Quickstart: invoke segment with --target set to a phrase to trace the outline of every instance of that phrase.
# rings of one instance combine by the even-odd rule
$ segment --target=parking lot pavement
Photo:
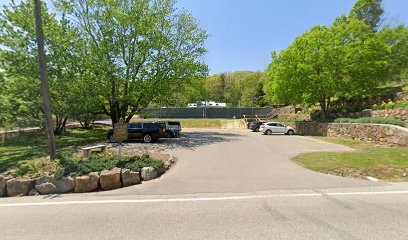
[[[163,139],[153,144],[144,144],[138,141],[125,143],[124,149],[140,151],[157,151],[171,154],[177,157],[178,161],[174,167],[160,179],[144,183],[138,186],[134,186],[100,194],[135,194],[152,195],[208,193],[239,193],[259,191],[279,190],[344,188],[357,187],[382,186],[388,184],[328,175],[311,171],[294,163],[292,159],[301,153],[315,151],[353,151],[353,149],[340,145],[320,141],[309,137],[278,135],[267,136],[247,131],[186,129],[181,138],[173,139]]]
[[[406,184],[386,184],[326,175],[309,171],[294,163],[291,159],[301,152],[316,151],[353,151],[347,147],[323,142],[308,137],[279,135],[267,136],[245,131],[207,130],[189,130],[184,131],[184,136],[178,139],[164,139],[154,144],[145,144],[138,142],[127,142],[124,147],[128,150],[152,150],[170,153],[179,158],[178,163],[161,178],[135,186],[112,191],[81,194],[72,194],[0,199],[0,239],[38,240],[51,239],[236,239],[384,239],[406,239],[408,232],[407,216],[408,188]]]

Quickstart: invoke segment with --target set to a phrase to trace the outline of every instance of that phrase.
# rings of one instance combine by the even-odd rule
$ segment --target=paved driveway
[[[340,188],[375,186],[384,185],[384,184],[355,179],[338,177],[314,172],[301,167],[292,161],[294,157],[303,152],[320,151],[352,151],[352,149],[339,145],[319,141],[309,137],[278,135],[266,136],[248,131],[232,130],[186,130],[181,138],[175,139],[164,139],[155,144],[145,144],[138,142],[126,143],[126,148],[146,151],[151,150],[169,153],[174,155],[179,159],[177,164],[167,173],[162,178],[136,186],[100,194],[141,194],[145,195],[168,194],[213,193],[241,193],[257,191],[278,190],[313,189]]]
[[[244,131],[214,131],[188,130],[183,138],[165,140],[156,144],[128,143],[125,148],[139,150],[155,150],[174,154],[179,160],[175,167],[161,178],[141,185],[105,192],[0,199],[0,239],[36,240],[53,239],[212,239],[266,239],[340,239],[407,239],[408,231],[408,189],[406,184],[388,184],[324,175],[307,170],[295,164],[291,159],[301,152],[318,151],[350,151],[351,149],[338,145],[321,142],[311,138],[296,136],[265,136]]]

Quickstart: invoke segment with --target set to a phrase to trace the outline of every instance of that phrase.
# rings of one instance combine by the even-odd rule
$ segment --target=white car
[[[289,126],[287,126],[281,123],[273,122],[268,122],[270,123],[265,123],[260,126],[259,131],[264,134],[267,135],[271,135],[274,133],[282,133],[288,135],[293,135],[296,133],[295,129]]]

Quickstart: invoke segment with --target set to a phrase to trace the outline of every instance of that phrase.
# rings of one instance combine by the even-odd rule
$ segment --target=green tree
[[[334,21],[332,27],[316,26],[296,39],[294,43],[285,50],[274,56],[272,62],[268,68],[267,73],[270,83],[272,99],[277,103],[303,104],[308,105],[319,103],[323,113],[323,117],[327,118],[333,98],[347,98],[355,96],[362,96],[369,93],[375,88],[388,79],[390,73],[388,60],[389,54],[389,48],[375,33],[371,28],[362,21],[351,17],[342,16]]]
[[[363,21],[368,25],[371,26],[372,30],[377,31],[379,28],[381,24],[381,18],[384,12],[384,11],[381,5],[382,4],[382,0],[358,0],[354,6],[353,7],[350,13],[350,16]]]
[[[206,79],[205,84],[208,94],[208,98],[210,99],[200,99],[203,100],[209,100],[213,101],[220,102],[224,99],[224,93],[222,84],[221,75],[220,74],[216,74],[216,75],[211,76]]]
[[[68,118],[77,118],[95,112],[96,107],[92,100],[94,96],[85,93],[83,80],[90,77],[86,70],[81,67],[84,54],[77,50],[85,44],[80,37],[68,24],[69,23],[63,15],[58,21],[56,16],[48,11],[47,6],[43,5],[42,15],[45,40],[48,79],[53,112],[56,120],[55,133],[62,133]],[[23,114],[31,112],[24,117],[31,118],[41,115],[43,108],[41,102],[38,61],[33,8],[33,1],[27,0],[18,4],[12,3],[0,16],[0,24],[3,28],[0,32],[0,42],[2,46],[0,50],[0,63],[6,77],[9,90],[8,97],[14,100],[16,109],[21,109],[14,114],[19,115],[19,119],[24,118]]]
[[[202,61],[202,57],[205,52],[204,42],[207,37],[206,32],[200,29],[191,14],[175,9],[175,0],[126,0],[122,1],[100,0],[85,0],[67,1],[61,0],[57,2],[59,8],[72,19],[71,27],[81,34],[86,43],[83,50],[87,55],[81,55],[86,58],[85,67],[92,77],[86,79],[87,89],[101,104],[103,113],[109,115],[114,123],[121,118],[128,122],[136,114],[141,112],[152,102],[164,102],[176,92],[180,91],[182,85],[190,83],[194,79],[207,75],[207,67]]]
[[[379,37],[381,38],[384,43],[388,45],[391,53],[389,57],[390,69],[391,69],[392,77],[393,78],[389,80],[400,80],[402,73],[407,72],[408,66],[408,27],[404,26],[405,25],[400,25],[400,26],[393,28],[386,26],[378,32]]]

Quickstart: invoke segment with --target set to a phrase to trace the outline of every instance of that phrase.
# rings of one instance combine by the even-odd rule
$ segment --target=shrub
[[[393,125],[404,126],[405,124],[403,120],[392,118],[379,118],[365,117],[363,118],[341,118],[335,119],[335,121],[333,122],[340,123],[365,123],[384,124],[389,124]]]
[[[26,164],[18,167],[16,173],[15,171],[15,176],[23,176],[32,171],[32,169],[30,165]]]
[[[408,109],[408,102],[394,102],[390,100],[391,101],[385,102],[380,103],[382,104],[375,104],[371,107],[375,110],[393,109]]]
[[[396,109],[408,109],[408,102],[397,102],[394,107]]]
[[[164,163],[161,161],[152,159],[149,155],[144,155],[140,157],[130,156],[123,156],[120,162],[117,155],[99,155],[93,154],[88,157],[84,159],[72,154],[65,154],[60,156],[57,162],[57,171],[56,176],[62,177],[63,176],[70,176],[74,177],[88,174],[92,172],[100,172],[104,170],[108,170],[112,169],[116,167],[123,168],[127,168],[133,171],[139,172],[143,167],[154,167],[156,170],[161,167],[164,167]]]

